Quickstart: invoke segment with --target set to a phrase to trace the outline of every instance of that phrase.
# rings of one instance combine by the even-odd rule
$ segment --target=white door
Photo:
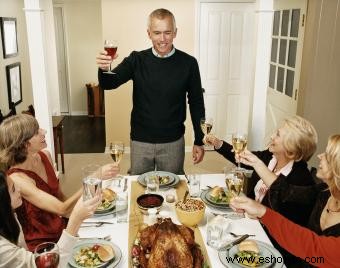
[[[254,55],[255,49],[254,45],[255,27],[255,8],[254,3],[200,3],[199,40],[199,62],[202,80],[202,84],[205,91],[204,95],[206,111],[206,115],[214,119],[214,124],[212,132],[219,138],[230,141],[232,133],[238,130],[248,132],[249,117],[249,113],[251,109],[251,93],[253,88],[254,70]]]
[[[57,55],[58,75],[59,87],[60,109],[61,114],[69,114],[69,93],[67,79],[67,71],[65,43],[64,33],[65,33],[64,29],[63,16],[63,11],[62,7],[53,7],[54,17],[55,32]]]
[[[307,2],[304,0],[297,1],[289,0],[274,0],[274,14],[273,19],[272,42],[270,65],[270,71],[268,81],[268,85],[266,111],[266,140],[269,140],[269,137],[278,126],[283,118],[296,114],[297,108],[297,102],[299,94],[299,88],[300,72],[302,52],[304,32],[304,21]]]

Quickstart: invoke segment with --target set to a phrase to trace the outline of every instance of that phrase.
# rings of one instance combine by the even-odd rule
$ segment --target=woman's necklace
[[[329,201],[326,208],[326,212],[329,213],[339,213],[340,211],[339,201],[337,200],[333,197],[334,201],[335,201],[335,205],[337,208],[338,209],[334,209],[334,210],[330,208],[330,202],[332,197],[330,197]]]

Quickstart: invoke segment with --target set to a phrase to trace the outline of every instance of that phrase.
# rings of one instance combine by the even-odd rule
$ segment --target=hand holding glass
[[[233,133],[232,136],[232,141],[233,149],[236,155],[242,153],[245,149],[247,145],[247,134],[239,133]],[[240,162],[238,162],[238,168],[239,170],[243,169],[240,167]]]
[[[213,125],[213,119],[211,118],[202,118],[200,121],[200,123],[201,129],[204,134],[205,135],[203,139],[204,144],[205,142],[205,136],[207,135],[211,132]]]
[[[117,41],[115,40],[105,40],[104,43],[104,48],[107,53],[107,55],[111,57],[110,68],[106,73],[112,74],[116,74],[115,73],[111,71],[111,65],[117,50]]]

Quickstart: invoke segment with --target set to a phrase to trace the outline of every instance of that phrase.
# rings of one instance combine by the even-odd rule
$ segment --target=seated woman
[[[316,150],[317,136],[315,129],[308,121],[298,116],[294,116],[284,120],[281,125],[271,137],[268,149],[263,151],[249,152],[247,150],[240,155],[236,155],[236,159],[242,163],[247,169],[255,169],[248,181],[247,195],[280,213],[297,224],[306,225],[314,204],[315,196],[311,195],[309,199],[302,203],[297,200],[293,200],[286,198],[282,199],[282,195],[294,190],[289,188],[281,189],[280,185],[283,180],[289,186],[297,185],[302,186],[314,185],[314,181],[310,172],[309,173],[307,162]],[[232,162],[236,163],[232,145],[218,139],[211,135],[206,136],[206,143],[213,145],[216,151]],[[278,248],[282,254],[286,263],[295,262],[296,258],[283,250]]]
[[[278,184],[283,180],[292,185],[313,185],[314,181],[309,171],[306,163],[316,150],[317,136],[315,129],[308,121],[298,116],[295,116],[284,120],[280,128],[272,135],[268,150],[252,152],[246,151],[240,155],[236,155],[236,159],[242,163],[246,164],[245,167],[254,170],[251,177],[248,181],[248,190],[247,195],[278,211],[295,222],[302,225],[306,224],[313,205],[313,199],[309,206],[303,205],[303,207],[289,202],[282,203],[276,194],[272,193],[271,188]],[[235,156],[232,145],[209,134],[206,138],[207,143],[214,146],[215,150],[231,162],[236,163]]]
[[[18,219],[22,226],[28,248],[32,251],[36,245],[46,241],[57,241],[66,225],[66,219],[70,214],[76,202],[82,194],[82,189],[80,189],[70,197],[66,198],[62,192],[52,164],[50,153],[46,150],[45,131],[39,128],[39,124],[34,117],[24,114],[20,114],[6,119],[0,126],[0,162],[5,163],[9,168],[7,174],[21,191],[23,199],[23,204],[17,211]],[[102,178],[109,178],[115,176],[120,168],[112,164],[109,164],[102,167]]]
[[[36,267],[34,254],[26,250],[27,248],[20,225],[17,220],[14,211],[16,209],[22,205],[22,201],[20,192],[9,177],[6,181],[6,175],[0,170],[0,200],[1,204],[0,209],[0,215],[1,219],[0,224],[0,268]],[[78,240],[76,236],[82,221],[92,215],[100,203],[101,197],[97,196],[83,203],[82,198],[79,198],[71,214],[66,228],[62,233],[61,237],[57,243],[60,251],[60,267],[66,267],[69,258],[72,253],[72,249]]]
[[[308,193],[312,194],[313,190],[317,192],[317,198],[307,226],[310,230],[299,226],[293,223],[279,214],[251,199],[244,197],[238,197],[231,200],[230,205],[238,211],[242,210],[252,217],[259,218],[274,239],[284,248],[296,256],[302,259],[299,263],[295,263],[294,267],[309,267],[308,263],[301,261],[307,260],[313,257],[323,257],[324,263],[317,263],[318,267],[339,267],[339,261],[338,250],[340,246],[340,148],[340,135],[338,134],[329,138],[325,153],[319,155],[320,162],[317,175],[324,183],[314,187],[296,187],[294,196],[303,195],[308,199]],[[285,188],[285,184],[281,184]]]

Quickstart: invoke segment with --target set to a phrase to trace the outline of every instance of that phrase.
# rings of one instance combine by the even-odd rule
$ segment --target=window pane
[[[278,39],[274,38],[272,38],[272,42],[271,55],[271,61],[276,63],[277,62],[277,58],[278,44]]]
[[[286,85],[285,94],[288,96],[292,97],[293,95],[294,76],[294,71],[288,70],[287,69],[287,74]]]
[[[269,87],[275,89],[275,82],[276,66],[271,64],[270,65],[270,70],[269,83]]]
[[[283,39],[280,40],[279,62],[280,64],[285,65],[286,63],[286,54],[287,44],[287,40]]]
[[[280,67],[278,67],[277,85],[277,91],[282,92],[283,92],[284,76],[284,69]]]
[[[288,36],[288,32],[289,16],[290,10],[284,10],[282,11],[282,15],[281,32],[281,36]]]
[[[298,37],[299,26],[300,10],[301,9],[294,9],[292,10],[291,27],[290,36],[293,37]]]
[[[273,29],[273,35],[277,35],[275,36],[279,35],[279,31],[280,17],[280,11],[275,11],[274,14]]]
[[[287,65],[293,68],[295,67],[296,55],[297,45],[297,41],[291,40],[289,42],[288,62]]]

